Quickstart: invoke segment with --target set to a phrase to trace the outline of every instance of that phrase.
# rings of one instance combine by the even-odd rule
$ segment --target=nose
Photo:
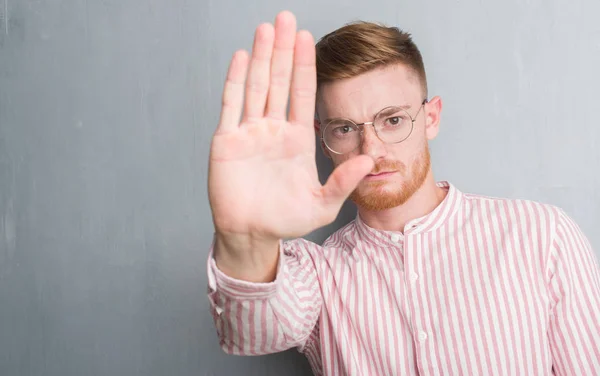
[[[376,133],[372,123],[363,123],[362,126],[362,133],[361,131],[362,140],[360,149],[361,153],[369,156],[376,161],[380,158],[384,157],[387,153],[385,145],[379,138]]]

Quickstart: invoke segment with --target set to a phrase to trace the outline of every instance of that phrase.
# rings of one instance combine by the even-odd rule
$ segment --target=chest
[[[402,371],[406,374],[415,374],[415,369],[451,363],[456,367],[470,368],[476,373],[501,361],[508,365],[518,354],[530,353],[532,348],[544,347],[548,301],[545,289],[538,244],[508,233],[495,236],[453,236],[439,237],[434,234],[405,237],[395,245],[379,246],[360,244],[327,263],[322,271],[324,306],[321,327],[342,350],[352,355],[349,367],[382,367],[371,369],[379,374]]]

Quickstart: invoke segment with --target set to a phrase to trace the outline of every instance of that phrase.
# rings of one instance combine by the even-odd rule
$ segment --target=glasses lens
[[[374,121],[375,129],[379,138],[386,143],[398,143],[403,141],[409,137],[412,131],[413,123],[409,114],[404,110],[398,107],[391,107],[385,109],[378,113]]]
[[[329,123],[328,123],[323,133],[323,139],[327,147],[334,152],[341,154],[347,153],[353,151],[360,143],[360,133],[358,127],[350,121],[344,120],[335,120]]]

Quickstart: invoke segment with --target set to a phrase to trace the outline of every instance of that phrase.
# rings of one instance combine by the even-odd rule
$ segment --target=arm
[[[548,263],[547,274],[551,302],[550,319],[548,332],[553,360],[554,372],[558,375],[600,375],[600,269],[590,244],[575,222],[560,210],[557,224],[556,233]]]
[[[211,309],[222,349],[227,353],[238,355],[260,355],[282,351],[294,347],[303,347],[316,324],[321,310],[322,300],[313,257],[317,256],[318,245],[302,240],[280,242],[279,260],[277,265],[275,281],[263,283],[249,282],[229,277],[219,269],[211,253],[208,260],[209,294]]]
[[[320,305],[315,268],[309,253],[297,246],[279,248],[281,239],[298,238],[333,221],[345,200],[373,167],[373,159],[365,155],[353,157],[336,167],[324,186],[319,181],[315,158],[314,119],[316,92],[316,57],[313,37],[306,31],[297,31],[295,17],[288,12],[282,12],[276,18],[275,25],[263,24],[257,28],[251,57],[244,51],[236,52],[230,64],[223,92],[220,120],[211,143],[208,173],[208,192],[215,230],[214,262],[209,260],[210,295],[218,331],[225,351],[236,353],[263,353],[277,351],[302,344],[314,326]],[[311,250],[301,240],[291,243]]]

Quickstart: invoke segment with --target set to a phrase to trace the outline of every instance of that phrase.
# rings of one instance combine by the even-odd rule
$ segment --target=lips
[[[387,174],[390,174],[396,171],[383,171],[381,172],[373,173],[366,175],[369,176],[383,176]]]
[[[379,172],[374,174],[369,174],[363,179],[366,181],[383,181],[388,180],[388,179],[393,177],[393,175],[398,171],[387,171],[383,172]]]

